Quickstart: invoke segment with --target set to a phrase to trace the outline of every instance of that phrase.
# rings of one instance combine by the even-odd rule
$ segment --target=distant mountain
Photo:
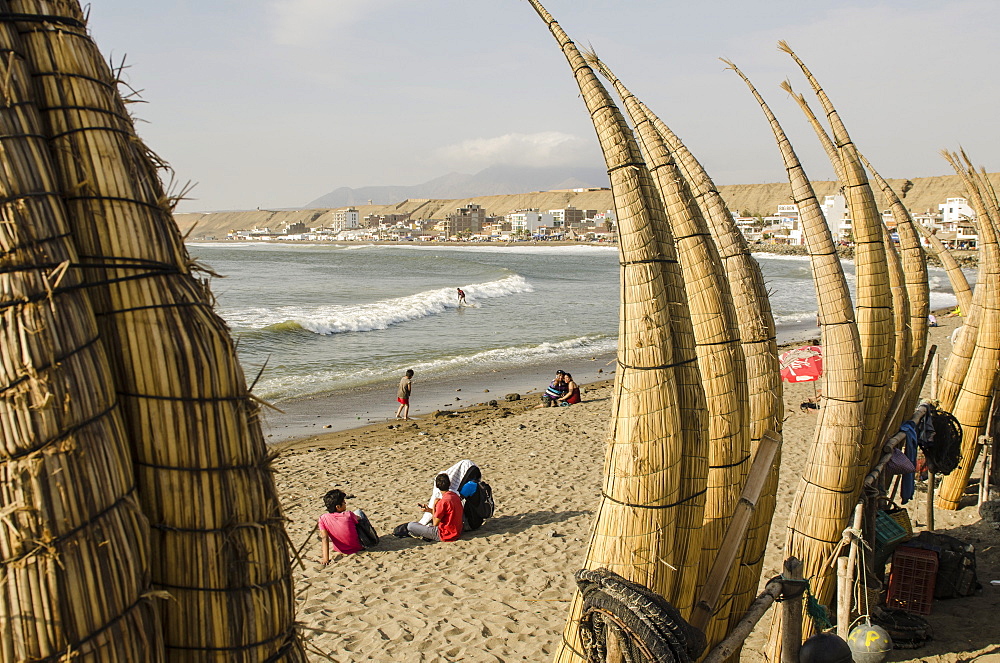
[[[453,173],[436,178],[422,184],[407,186],[371,186],[354,189],[347,187],[338,188],[308,203],[302,209],[346,207],[351,205],[378,204],[391,204],[415,198],[455,199],[494,195],[516,194],[531,191],[610,186],[605,171],[599,168],[546,167],[542,168],[503,166],[491,166],[474,175]]]

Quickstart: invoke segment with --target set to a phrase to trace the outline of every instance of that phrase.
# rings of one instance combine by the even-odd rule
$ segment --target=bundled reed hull
[[[79,5],[74,1],[39,2],[26,0],[9,2],[11,12],[39,18],[17,23],[40,103],[72,229],[98,313],[102,341],[112,359],[114,378],[139,476],[140,502],[153,527],[153,585],[174,597],[165,604],[164,619],[167,651],[172,660],[303,660],[295,629],[290,567],[278,503],[257,415],[225,325],[212,311],[208,290],[192,276],[186,255],[158,177],[156,162],[135,134],[113,76],[83,27]]]
[[[0,42],[6,54],[0,63],[5,83],[0,98],[0,194],[0,459],[0,641],[0,662],[73,660],[83,662],[163,661],[164,655],[160,626],[149,593],[149,527],[136,502],[134,475],[107,358],[99,341],[96,321],[66,224],[38,114],[31,95],[30,80],[10,23],[0,23]]]
[[[803,576],[810,578],[811,587],[820,602],[829,603],[835,585],[827,560],[855,503],[851,495],[863,431],[864,411],[860,341],[847,282],[829,229],[807,175],[777,119],[749,79],[733,63],[726,61],[748,86],[771,126],[789,176],[793,200],[799,209],[815,284],[824,357],[824,407],[818,412],[815,440],[808,453],[806,467],[792,503],[785,552],[803,561]],[[772,626],[768,653],[770,660],[780,660],[780,617],[776,616]],[[806,620],[803,626],[807,634],[812,625]]]
[[[959,165],[957,155],[946,155],[958,174],[963,178],[968,195],[976,212],[980,235],[980,267],[976,293],[982,303],[978,311],[981,321],[967,371],[956,398],[952,412],[962,426],[962,458],[957,468],[943,479],[938,495],[938,507],[953,510],[958,509],[980,450],[979,437],[985,433],[1000,360],[1000,250],[998,246],[997,225],[1000,215],[993,192],[979,179],[970,163],[967,169]]]
[[[530,0],[531,5],[545,22],[567,58],[592,117],[607,163],[618,216],[622,269],[621,316],[618,361],[610,438],[605,460],[603,494],[585,564],[587,568],[605,567],[668,598],[676,583],[676,539],[684,534],[677,528],[680,507],[696,496],[682,494],[682,449],[674,350],[670,326],[677,301],[669,296],[678,284],[666,282],[665,273],[676,260],[663,252],[661,229],[666,228],[660,201],[630,130],[606,91],[569,38],[540,3]],[[562,643],[555,657],[557,661],[582,661],[578,627],[581,604],[579,592],[574,597]]]

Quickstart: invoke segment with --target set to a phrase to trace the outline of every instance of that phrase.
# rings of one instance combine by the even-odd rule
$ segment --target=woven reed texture
[[[904,415],[900,405],[901,401],[908,396],[906,389],[912,374],[912,340],[910,326],[911,319],[910,306],[901,259],[889,234],[888,228],[883,224],[882,228],[885,251],[889,269],[888,273],[893,304],[893,318],[895,342],[893,348],[893,359],[890,392],[892,396],[882,422],[880,438],[885,438],[891,430],[898,430]],[[869,466],[874,464],[881,455],[881,445],[876,445]]]
[[[952,412],[962,427],[962,458],[957,468],[944,478],[940,487],[937,504],[941,509],[956,510],[959,506],[980,449],[978,438],[985,432],[1000,358],[1000,249],[997,242],[997,202],[993,193],[977,178],[974,168],[964,168],[958,161],[958,155],[945,155],[965,184],[967,196],[975,209],[980,233],[980,279],[977,283],[976,294],[982,289],[981,321],[970,363]]]
[[[855,147],[839,115],[817,80],[803,62],[785,42],[779,42],[779,49],[787,53],[798,65],[817,96],[830,123],[833,138],[838,148],[847,203],[853,220],[855,251],[856,288],[855,307],[865,369],[865,432],[862,442],[862,460],[873,457],[884,415],[891,398],[890,385],[894,339],[892,299],[889,287],[887,262],[881,229],[881,217]],[[857,468],[859,482],[868,471],[867,461]]]
[[[731,214],[709,175],[695,157],[661,119],[646,106],[639,104],[652,122],[664,144],[677,163],[709,227],[726,271],[737,315],[738,331],[745,359],[748,385],[750,453],[756,453],[761,437],[767,431],[780,435],[783,398],[773,318],[767,291],[758,263],[752,256],[741,232],[736,227]],[[780,449],[776,456],[753,514],[743,549],[739,554],[739,579],[732,598],[731,625],[738,622],[755,596],[774,509],[780,459]],[[611,78],[611,71],[602,66],[602,73]]]
[[[171,660],[304,660],[294,627],[294,606],[287,542],[255,404],[250,397],[225,324],[212,310],[210,292],[193,275],[158,177],[156,160],[137,137],[108,66],[83,27],[79,4],[73,0],[52,1],[16,0],[8,3],[11,12],[41,18],[17,23],[39,96],[61,189],[98,318],[102,342],[110,355],[129,439],[137,467],[140,502],[152,525],[152,585],[172,594],[164,606],[164,637]]]
[[[838,541],[856,502],[853,496],[853,468],[857,466],[864,416],[860,343],[847,283],[831,234],[808,178],[777,119],[750,81],[733,63],[726,62],[744,81],[759,104],[773,131],[789,176],[793,200],[798,207],[815,282],[824,357],[824,405],[818,413],[816,437],[808,453],[806,468],[792,503],[785,552],[803,561],[803,574],[811,579],[812,590],[821,602],[829,603],[835,584],[826,560]],[[781,645],[776,632],[780,620],[776,618],[769,641],[775,649]],[[806,620],[804,633],[808,634],[811,624]]]
[[[897,284],[893,293],[894,309],[899,312],[895,302],[906,296],[909,321],[899,314],[895,316],[896,341],[894,366],[902,366],[901,358],[905,356],[905,347],[898,346],[900,341],[908,344],[910,355],[905,374],[896,375],[894,370],[892,393],[894,398],[887,409],[889,413],[896,412],[896,422],[883,422],[882,430],[896,430],[904,413],[914,409],[920,393],[908,394],[897,393],[898,386],[909,384],[909,376],[922,368],[926,348],[927,316],[929,312],[929,290],[926,268],[926,259],[909,214],[887,182],[881,178],[864,156],[858,153],[858,157],[871,173],[891,206],[900,236],[902,250],[903,290]],[[840,180],[844,181],[846,176],[840,153],[802,94],[795,94],[789,82],[783,81],[780,87],[791,95],[805,115],[828,156]],[[885,241],[891,269],[896,269],[888,250],[892,248],[892,242]],[[890,279],[895,278],[899,284],[899,272],[890,271]],[[907,404],[897,408],[894,403],[905,399]]]
[[[956,297],[960,315],[966,317],[970,314],[970,310],[974,306],[972,290],[965,275],[960,266],[950,251],[931,230],[922,225],[917,224],[917,229],[930,245],[930,250],[940,261],[947,274],[951,286]]]
[[[0,454],[0,512],[5,519],[0,531],[0,625],[0,661],[50,660],[101,661],[161,661],[164,657],[160,627],[149,594],[149,527],[136,502],[134,476],[106,356],[97,336],[96,320],[79,272],[79,260],[69,240],[63,205],[56,192],[50,157],[30,88],[30,78],[10,23],[0,23],[4,87],[0,99],[0,134],[5,138],[0,156],[0,216]]]
[[[889,202],[899,238],[899,246],[906,290],[909,298],[911,343],[910,376],[922,369],[927,348],[927,342],[929,306],[929,286],[925,253],[921,243],[916,225],[899,197],[885,179],[881,177],[864,156],[859,156],[885,197]],[[900,411],[905,414],[914,410],[919,399],[919,387],[916,392],[908,395]],[[890,425],[890,430],[896,429]]]
[[[600,504],[585,564],[587,568],[606,567],[669,598],[669,591],[677,579],[668,565],[672,561],[678,509],[670,507],[686,496],[681,496],[681,443],[677,385],[671,365],[675,360],[671,335],[671,313],[662,264],[670,258],[664,255],[655,230],[658,224],[665,228],[661,204],[632,134],[610,97],[563,30],[537,0],[529,2],[549,28],[570,64],[595,126],[608,167],[618,216],[622,265],[622,285],[619,357],[610,439],[605,461],[604,498]],[[578,628],[580,596],[575,594],[562,643],[555,657],[556,661],[581,661]]]
[[[691,313],[698,359],[705,385],[709,420],[709,466],[701,556],[697,576],[705,579],[716,557],[739,497],[749,464],[748,413],[746,409],[746,369],[738,334],[734,307],[723,267],[705,221],[678,169],[655,128],[636,98],[619,80],[614,82],[639,137],[644,158],[667,210],[667,217],[677,248]],[[709,648],[725,636],[731,607],[730,598],[738,574],[729,573],[730,580],[719,599],[720,609],[713,614],[713,622],[705,629]]]

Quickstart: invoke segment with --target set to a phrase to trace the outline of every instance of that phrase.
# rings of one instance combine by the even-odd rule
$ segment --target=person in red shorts
[[[412,385],[412,379],[414,375],[414,371],[410,369],[406,371],[404,378],[400,381],[397,393],[397,401],[399,404],[396,414],[396,419],[408,420],[409,407],[409,403]]]
[[[441,491],[442,496],[435,505],[433,511],[425,505],[420,505],[424,512],[433,512],[433,517],[430,525],[424,525],[418,522],[411,522],[407,524],[407,530],[411,536],[420,537],[430,541],[455,541],[459,538],[463,530],[464,511],[461,497],[455,492],[450,490],[451,480],[447,474],[438,474],[435,480],[435,486]]]

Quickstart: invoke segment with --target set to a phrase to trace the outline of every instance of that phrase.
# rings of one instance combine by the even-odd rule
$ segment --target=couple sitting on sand
[[[578,385],[573,381],[572,375],[561,370],[557,370],[555,378],[550,384],[541,397],[541,402],[536,408],[550,407],[555,406],[567,406],[581,402],[580,389]]]
[[[486,518],[493,515],[492,489],[482,479],[481,469],[472,460],[463,460],[436,476],[431,497],[427,505],[419,504],[424,513],[420,521],[405,523],[393,531],[398,537],[412,536],[431,541],[453,541],[458,539],[463,531],[478,529]],[[338,552],[346,556],[373,547],[380,539],[362,510],[348,511],[346,505],[347,496],[342,490],[333,489],[324,496],[324,504],[329,512],[320,517],[318,525],[322,542],[322,562],[325,566],[331,562],[330,545]]]

